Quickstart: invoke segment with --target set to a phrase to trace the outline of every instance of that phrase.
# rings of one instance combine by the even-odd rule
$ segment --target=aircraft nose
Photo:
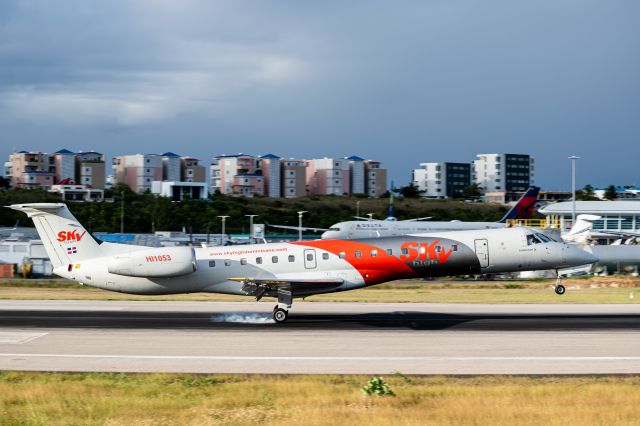
[[[567,245],[565,252],[565,262],[571,266],[577,266],[595,263],[600,259],[593,254],[588,252],[573,245]]]

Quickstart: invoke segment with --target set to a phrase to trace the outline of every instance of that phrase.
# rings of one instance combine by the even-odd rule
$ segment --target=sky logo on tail
[[[80,242],[86,233],[88,231],[84,230],[81,234],[76,230],[72,230],[74,231],[61,231],[57,234],[58,236],[57,240],[60,242]]]

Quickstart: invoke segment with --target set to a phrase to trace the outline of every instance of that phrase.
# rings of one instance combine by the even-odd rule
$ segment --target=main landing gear
[[[282,323],[286,321],[288,317],[288,310],[281,308],[277,305],[276,306],[273,311],[272,317],[276,323]]]
[[[288,317],[288,312],[292,305],[292,293],[291,289],[288,285],[287,287],[280,287],[277,292],[278,298],[278,304],[274,308],[272,316],[274,321],[277,323],[282,323],[286,321]]]
[[[555,289],[555,293],[559,295],[561,295],[565,294],[566,290],[563,284],[562,283],[562,277],[558,273],[556,283],[554,287]]]

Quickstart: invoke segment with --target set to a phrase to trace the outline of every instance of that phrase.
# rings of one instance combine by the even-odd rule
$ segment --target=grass
[[[555,280],[522,280],[478,281],[446,280],[430,281],[414,280],[398,281],[353,291],[312,296],[305,299],[307,301],[339,302],[415,302],[440,303],[640,303],[640,279],[633,277],[614,277],[573,278],[564,281],[568,292],[562,296],[556,295],[552,288]],[[139,296],[110,292],[80,285],[64,280],[53,280],[35,283],[29,280],[12,280],[0,282],[0,299],[33,300],[143,300],[168,301],[253,301],[252,297],[202,293],[158,296]]]
[[[201,425],[218,424],[251,425],[258,423],[272,425],[386,425],[390,424],[411,425],[437,424],[442,425],[605,425],[635,425],[640,417],[640,377],[520,377],[498,376],[462,377],[407,377],[399,374],[385,377],[396,397],[374,397],[362,395],[360,388],[369,381],[369,376],[304,376],[133,374],[104,374],[22,373],[0,373],[0,425],[64,425],[71,424],[94,425]]]

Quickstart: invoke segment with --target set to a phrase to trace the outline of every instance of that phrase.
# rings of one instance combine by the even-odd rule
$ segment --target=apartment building
[[[483,189],[486,201],[490,201],[506,203],[516,200],[525,191],[534,184],[535,170],[535,163],[534,158],[526,154],[478,154],[473,162],[473,181]]]
[[[242,154],[234,155],[223,155],[213,158],[210,166],[211,192],[218,191],[223,194],[232,195],[243,195],[247,196],[258,195],[264,195],[264,183],[261,174],[258,169],[258,159],[252,155]]]
[[[58,183],[63,182],[67,184],[82,185],[88,188],[104,189],[105,180],[104,165],[104,156],[96,151],[75,153],[66,149],[62,149],[52,154],[41,152],[35,152],[21,151],[11,154],[8,162],[5,162],[5,177],[10,180],[12,186],[20,188],[40,188],[48,190]]]
[[[207,183],[206,174],[206,168],[200,165],[200,160],[197,158],[188,156],[180,157],[180,174],[179,174],[181,182],[198,183]],[[164,180],[172,180],[167,178]]]
[[[350,165],[348,159],[327,158],[307,160],[306,182],[307,188],[310,194],[325,195],[342,195],[350,193]]]
[[[264,195],[271,197],[280,197],[283,195],[282,190],[282,184],[281,180],[282,176],[281,169],[281,159],[278,155],[271,154],[260,156],[258,167],[262,172],[264,188]]]
[[[156,154],[135,154],[129,155],[115,156],[112,161],[115,176],[115,182],[118,184],[125,184],[134,192],[142,193],[147,191],[151,191],[153,181],[162,181],[164,168],[163,157]]]
[[[51,154],[40,152],[19,151],[11,154],[9,158],[11,175],[10,174],[11,186],[18,188],[36,188],[49,189],[55,182],[55,174],[56,170],[55,157]]]
[[[91,188],[104,190],[105,186],[105,167],[104,154],[91,151],[89,152],[80,152],[75,154],[75,168],[76,184],[82,185]]]
[[[281,169],[281,196],[287,198],[293,198],[307,195],[306,182],[306,160],[298,159],[288,158],[290,159],[280,159]]]
[[[387,192],[387,170],[383,168],[381,162],[373,160],[364,160],[365,184],[365,194],[370,197],[378,197]]]
[[[421,168],[413,170],[413,184],[417,186],[419,190],[423,191],[422,196],[426,198],[440,199],[449,198],[458,198],[462,196],[464,188],[471,184],[471,163],[437,162],[429,162],[427,163],[420,163]]]

